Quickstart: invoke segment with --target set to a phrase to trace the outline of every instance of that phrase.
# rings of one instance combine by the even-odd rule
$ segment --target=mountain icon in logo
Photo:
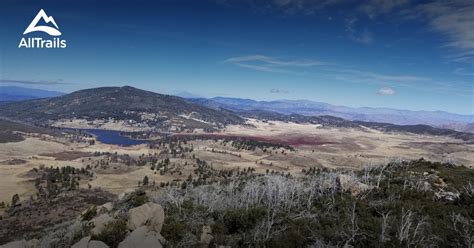
[[[25,36],[25,34],[37,31],[41,31],[46,33],[52,36],[60,36],[61,32],[58,30],[59,28],[52,16],[47,16],[47,15],[43,9],[41,9],[33,20],[23,33]],[[48,26],[37,26],[37,25],[41,18],[42,19],[43,19],[45,23],[52,23],[56,28]]]

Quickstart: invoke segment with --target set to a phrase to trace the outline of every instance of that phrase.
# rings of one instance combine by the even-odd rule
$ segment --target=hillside
[[[45,134],[53,136],[60,136],[61,132],[57,130],[43,127],[34,126],[23,123],[2,119],[0,117],[0,143],[15,142],[24,140],[22,133],[26,133]]]
[[[36,200],[27,200],[6,209],[6,215],[0,221],[0,243],[6,243],[5,247],[171,247],[243,247],[287,247],[472,247],[473,189],[471,181],[474,171],[468,168],[447,163],[435,163],[421,159],[379,165],[359,171],[330,170],[316,168],[302,169],[302,175],[296,176],[289,173],[270,171],[263,175],[250,170],[223,175],[210,167],[206,177],[160,186],[146,184],[118,199],[100,190],[81,189],[57,190],[53,187]],[[84,179],[90,176],[90,171],[70,168],[59,171],[52,168],[38,169],[38,182],[48,181],[51,186],[70,178],[61,175],[80,174]],[[62,214],[51,215],[52,209]],[[56,220],[54,224],[48,218]]]
[[[456,114],[440,111],[415,111],[384,108],[367,108],[369,107],[355,108],[332,105],[327,103],[304,100],[287,100],[265,101],[258,101],[247,99],[217,97],[209,99],[189,99],[195,102],[211,107],[218,107],[238,111],[246,111],[259,110],[270,111],[285,114],[297,114],[309,116],[317,116],[328,115],[342,118],[348,120],[372,122],[390,123],[400,125],[416,125],[420,124],[438,127],[448,127],[458,131],[466,131],[469,129],[463,128],[465,125],[474,122],[474,116]]]
[[[92,122],[99,120],[106,122],[122,122],[137,126],[175,128],[179,129],[196,128],[210,129],[219,127],[229,124],[238,124],[242,122],[241,118],[231,112],[212,109],[190,102],[182,98],[145,91],[128,86],[122,87],[105,87],[81,90],[62,96],[51,98],[30,100],[0,105],[0,116],[35,123],[42,123],[58,121],[66,122],[75,119],[82,119]]]
[[[388,133],[394,132],[401,133],[409,133],[426,135],[447,136],[466,141],[474,141],[474,133],[461,132],[450,129],[431,127],[433,126],[419,124],[415,125],[399,125],[388,123],[361,121],[350,121],[337,117],[324,115],[322,116],[308,116],[297,114],[283,114],[275,112],[256,110],[250,111],[239,111],[235,112],[244,117],[265,120],[279,121],[301,123],[320,124],[327,127],[358,128],[363,127],[374,129]]]

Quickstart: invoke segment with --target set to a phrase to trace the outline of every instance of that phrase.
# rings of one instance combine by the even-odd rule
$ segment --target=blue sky
[[[440,110],[474,115],[474,1],[419,1],[395,0],[344,1],[340,0],[313,1],[309,0],[179,1],[6,1],[0,2],[0,85],[13,85],[69,92],[80,89],[103,86],[128,85],[167,94],[186,92],[205,97],[221,96],[247,98],[262,100],[287,99],[306,99],[350,106],[388,107],[415,110]],[[23,32],[41,8],[54,18],[68,46],[64,49],[33,49],[17,48]],[[40,35],[32,33],[24,37]]]

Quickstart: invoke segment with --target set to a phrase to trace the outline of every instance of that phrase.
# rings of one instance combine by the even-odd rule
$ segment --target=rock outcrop
[[[0,246],[0,248],[35,248],[39,246],[39,241],[35,239],[27,241],[26,240],[14,241]]]
[[[127,208],[115,211],[111,202],[97,207],[97,215],[88,221],[83,219],[82,215],[76,218],[75,222],[69,226],[64,237],[70,237],[61,241],[60,246],[76,248],[109,248],[107,244],[98,240],[92,240],[93,236],[102,239],[105,234],[106,236],[105,240],[115,239],[114,233],[106,232],[107,224],[117,220],[127,217],[124,221],[123,226],[117,226],[122,234],[126,232],[126,237],[122,240],[117,240],[119,245],[118,248],[161,248],[166,241],[160,234],[165,219],[164,211],[161,205],[149,202],[140,206],[130,209],[126,212]],[[0,246],[0,248],[33,248],[48,247],[53,243],[46,236],[45,239],[38,240],[34,239],[28,241],[24,240],[14,241]],[[73,238],[77,234],[85,234],[90,236],[84,237],[76,243],[72,244]],[[209,243],[208,230],[203,237],[204,243]],[[90,210],[84,210],[83,215],[89,211]],[[117,211],[126,211],[118,214]],[[60,233],[64,235],[64,230]]]
[[[135,208],[130,209],[128,215],[128,221],[127,225],[130,230],[134,230],[141,226],[147,226],[150,231],[155,231],[156,233],[160,233],[162,226],[164,222],[164,211],[161,205],[150,202]]]
[[[363,192],[371,189],[372,187],[368,185],[355,180],[354,179],[354,178],[349,175],[344,174],[340,174],[337,178],[337,181],[341,190],[345,192],[350,192],[353,196],[358,195]]]
[[[134,248],[138,247],[143,248],[162,248],[163,237],[158,233],[154,231],[150,231],[147,226],[142,226],[137,228],[131,233],[119,244],[118,248]]]
[[[106,224],[114,220],[110,215],[106,214],[102,214],[94,218],[89,222],[93,227],[91,230],[91,234],[93,235],[97,235],[101,233],[104,229]]]
[[[92,237],[88,236],[81,239],[81,240],[72,246],[70,247],[73,248],[108,248],[108,246],[104,243],[100,241],[95,240],[91,240],[91,238]]]

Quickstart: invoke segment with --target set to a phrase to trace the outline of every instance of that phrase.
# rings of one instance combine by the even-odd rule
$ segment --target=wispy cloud
[[[15,84],[34,85],[67,85],[72,83],[65,82],[61,79],[60,79],[53,81],[41,80],[37,81],[31,80],[27,80],[9,79],[0,79],[0,83],[5,84]]]
[[[371,44],[372,44],[374,40],[374,36],[372,32],[367,28],[366,27],[359,29],[361,28],[356,28],[357,18],[350,18],[346,20],[346,32],[347,32],[350,39],[359,43],[366,44],[366,45]]]
[[[357,27],[356,22],[358,17],[368,17],[371,19],[382,17],[393,19],[395,18],[409,20],[417,20],[424,21],[429,29],[446,37],[447,39],[444,47],[451,48],[448,58],[452,61],[473,63],[474,57],[474,1],[470,0],[426,1],[392,0],[378,0],[358,1],[336,0],[272,0],[268,1],[254,0],[239,1],[227,0],[216,0],[217,2],[228,5],[245,5],[251,8],[264,11],[281,12],[288,14],[295,14],[318,15],[324,10],[341,6],[353,8],[356,11],[350,12],[352,16],[345,16],[350,21],[346,23],[346,30],[348,37],[354,41],[364,44],[370,44],[374,42],[376,34],[366,27]]]
[[[455,57],[457,58],[465,56],[474,57],[474,1],[463,1],[455,0],[453,1],[439,1],[420,5],[418,9],[424,14],[433,30],[446,35],[449,39],[449,42],[445,45],[448,47],[460,49]]]
[[[474,76],[474,70],[470,70],[470,72],[468,69],[464,68],[456,68],[453,72],[454,74],[462,76]]]
[[[411,3],[407,0],[371,0],[367,1],[361,1],[361,4],[358,8],[358,10],[366,14],[371,18],[375,18],[380,15],[383,15],[388,14],[392,12],[397,9],[399,9],[403,7],[405,7]]]
[[[395,90],[389,87],[383,87],[378,90],[378,95],[385,96],[390,96],[395,94]]]
[[[236,65],[237,66],[250,69],[267,72],[285,73],[296,74],[303,74],[306,72],[302,68],[316,67],[317,66],[328,65],[325,63],[320,61],[304,59],[294,60],[285,60],[277,59],[272,57],[261,55],[250,55],[246,56],[232,57],[223,61],[223,63]]]
[[[227,0],[215,0],[219,3],[225,5],[243,5],[248,6],[255,9],[260,12],[275,11],[281,12],[290,15],[295,14],[299,14],[312,15],[325,8],[339,4],[343,3],[347,0],[317,0],[319,1],[311,0],[270,0],[266,1],[258,0],[247,0],[243,1]]]
[[[309,59],[293,59],[295,60],[279,59],[262,55],[252,55],[248,56],[233,57],[222,61],[225,63],[240,67],[264,72],[275,73],[284,73],[309,77],[316,77],[330,81],[339,81],[356,84],[369,85],[375,85],[384,88],[398,88],[402,87],[424,91],[439,92],[451,92],[463,96],[472,94],[472,82],[459,82],[435,80],[429,77],[417,75],[403,74],[387,74],[378,72],[353,69],[343,65],[331,63],[327,63]],[[269,93],[284,93],[284,91],[276,89],[271,89]]]
[[[279,89],[273,88],[272,90],[271,88],[269,92],[273,94],[287,94],[290,92],[287,90],[283,89]]]
[[[230,57],[222,62],[226,64],[230,64],[241,67],[265,72],[290,73],[304,75],[309,75],[313,72],[331,77],[335,79],[345,79],[353,81],[356,80],[363,82],[371,83],[384,84],[388,83],[395,84],[407,84],[419,82],[428,82],[432,80],[430,78],[412,75],[395,75],[383,74],[374,72],[351,69],[341,65],[308,59],[296,59],[292,60],[278,59],[263,55],[249,55],[247,56]],[[309,70],[300,71],[303,69],[307,69]]]
[[[323,65],[327,64],[325,63],[320,61],[304,59],[298,60],[281,60],[274,58],[262,55],[251,55],[247,56],[233,57],[225,60],[224,62],[231,63],[239,62],[243,62],[258,61],[266,63],[273,66],[288,66],[307,67]]]
[[[466,62],[471,63],[474,58],[474,1],[467,0],[431,1],[425,2],[420,4],[411,2],[406,0],[370,0],[360,5],[359,10],[366,14],[372,19],[380,15],[384,15],[393,14],[404,17],[409,20],[417,19],[426,22],[431,30],[445,36],[447,40],[444,47],[453,49],[449,53],[448,58],[457,62]]]
[[[338,72],[349,74],[353,76],[356,76],[364,79],[368,79],[383,82],[396,82],[401,83],[422,82],[426,82],[431,80],[430,78],[411,75],[393,75],[383,74],[371,72],[356,70],[348,69],[350,70],[341,70]]]
[[[445,81],[435,80],[431,78],[411,75],[392,75],[356,70],[336,69],[326,77],[331,80],[335,80],[344,81],[350,83],[368,84],[372,85],[385,86],[387,85],[397,87],[401,87],[419,90],[422,91],[443,93],[450,92],[462,96],[467,96],[472,95],[472,82],[454,81]]]

